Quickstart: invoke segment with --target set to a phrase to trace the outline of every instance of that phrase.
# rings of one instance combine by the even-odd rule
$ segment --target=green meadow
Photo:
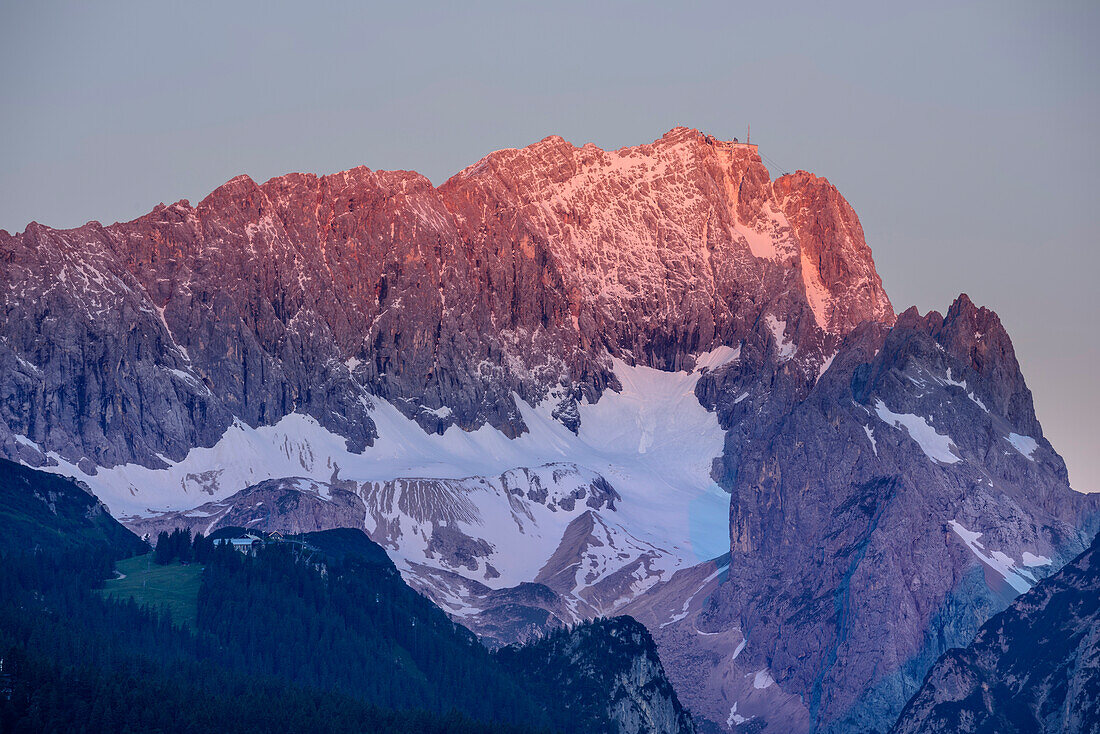
[[[131,597],[140,604],[145,604],[166,609],[176,624],[195,627],[197,619],[197,600],[203,566],[196,564],[184,565],[177,563],[159,565],[153,562],[153,553],[121,560],[116,565],[116,569],[123,577],[106,581],[102,593],[121,600]]]

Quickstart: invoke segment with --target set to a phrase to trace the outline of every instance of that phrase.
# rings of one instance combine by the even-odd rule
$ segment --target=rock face
[[[365,515],[363,504],[358,495],[346,488],[299,477],[267,480],[247,488],[224,500],[205,504],[185,512],[165,511],[149,515],[124,518],[125,524],[138,535],[155,538],[163,531],[170,532],[176,528],[192,530],[192,535],[200,532],[208,536],[216,530],[228,527],[254,528],[268,532],[278,531],[284,534],[296,534],[342,528],[363,528]]]
[[[966,644],[984,621],[1084,548],[1095,524],[1099,498],[1070,491],[1064,465],[1042,434],[1008,338],[995,315],[960,296],[945,316],[906,311],[892,329],[867,323],[851,333],[808,397],[783,418],[768,440],[750,443],[732,469],[730,580],[716,591],[696,624],[704,631],[738,626],[748,642],[737,661],[747,672],[764,671],[783,693],[801,697],[811,731],[881,731],[888,727],[935,659],[949,647]]]
[[[948,650],[936,663],[891,730],[891,734],[950,731],[964,733],[991,731],[1009,733],[1036,732],[1086,734],[1100,730],[1100,535],[1089,549],[1018,599],[1007,609],[984,624],[970,646]]]
[[[645,627],[629,617],[617,617],[584,624],[572,630],[561,630],[526,646],[506,648],[497,653],[497,660],[517,673],[529,675],[540,689],[562,691],[561,705],[564,716],[577,722],[601,720],[601,725],[593,730],[626,734],[693,734],[696,730],[690,716],[682,707],[666,677],[654,644]]]
[[[771,182],[754,148],[719,141],[679,127],[652,144],[609,152],[551,137],[527,148],[494,153],[437,188],[415,173],[355,169],[323,178],[293,173],[258,185],[244,176],[231,180],[194,207],[186,202],[161,207],[133,222],[61,231],[35,224],[15,236],[0,232],[0,294],[7,317],[0,329],[2,384],[0,452],[30,463],[46,462],[42,450],[91,468],[132,462],[155,467],[217,440],[235,417],[255,428],[294,412],[306,413],[362,451],[377,435],[369,411],[372,399],[386,399],[430,431],[490,424],[513,436],[526,430],[512,394],[532,403],[554,397],[568,426],[573,400],[596,399],[613,379],[609,356],[665,369],[690,366],[693,354],[744,340],[768,312],[787,324],[787,337],[807,355],[829,349],[845,331],[868,319],[890,324],[894,318],[854,212],[825,180],[802,174]]]

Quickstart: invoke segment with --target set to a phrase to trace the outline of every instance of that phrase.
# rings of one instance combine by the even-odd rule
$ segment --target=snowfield
[[[1019,453],[1030,460],[1034,461],[1034,453],[1038,447],[1037,441],[1034,438],[1014,433],[1009,433],[1007,439]]]
[[[614,510],[600,511],[612,527],[621,528],[624,542],[660,550],[664,556],[654,564],[660,574],[718,556],[728,550],[729,496],[710,477],[712,462],[723,451],[724,435],[715,416],[700,405],[693,391],[703,371],[667,372],[616,361],[614,367],[622,392],[607,391],[597,403],[580,405],[580,435],[575,435],[551,417],[551,400],[534,407],[515,397],[529,431],[513,441],[489,425],[468,433],[452,426],[442,435],[427,433],[385,401],[375,399],[372,413],[380,438],[362,454],[349,453],[344,439],[324,429],[313,417],[292,413],[272,426],[253,428],[237,420],[213,447],[193,449],[183,460],[157,470],[130,463],[88,474],[52,454],[59,464],[49,470],[70,475],[87,483],[117,517],[149,515],[157,511],[190,509],[270,478],[301,477],[327,482],[337,477],[362,484],[404,478],[488,479],[466,489],[478,512],[472,523],[498,551],[490,561],[502,576],[486,582],[498,587],[529,579],[554,550],[566,525],[586,508],[567,513],[531,503],[517,511],[495,481],[509,469],[566,462],[602,476],[622,495]],[[425,529],[406,517],[401,519],[403,536],[418,542],[403,544],[394,557],[434,565],[425,552]],[[697,367],[712,369],[738,359],[738,349],[722,347],[698,357]]]

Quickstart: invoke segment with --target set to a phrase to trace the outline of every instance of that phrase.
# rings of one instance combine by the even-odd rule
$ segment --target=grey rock
[[[233,527],[296,534],[338,528],[360,528],[364,527],[365,511],[361,498],[346,488],[305,478],[292,477],[267,480],[247,488],[221,501],[206,503],[188,511],[154,513],[148,516],[123,517],[122,522],[138,535],[156,538],[161,531],[171,532],[175,528],[190,529],[193,534],[201,532],[207,535],[220,528]]]
[[[593,717],[601,719],[606,731],[627,734],[693,734],[696,730],[691,717],[680,703],[666,676],[655,646],[645,627],[629,617],[619,617],[587,623],[569,631],[561,630],[519,648],[509,647],[498,652],[497,659],[504,665],[518,671],[526,671],[537,683],[565,692],[559,705],[574,716],[589,712],[582,720]]]
[[[492,553],[493,547],[484,540],[472,538],[451,525],[443,524],[435,524],[427,546],[429,556],[437,554],[447,557],[449,566],[466,568],[471,571],[477,571],[480,567],[481,563],[479,559],[484,559]]]
[[[1007,733],[1040,732],[1051,734],[1093,734],[1100,730],[1100,535],[1089,548],[1055,574],[1015,600],[1011,606],[985,623],[968,646],[948,650],[935,664],[890,731],[894,734],[952,731],[962,734],[992,731]]]
[[[983,622],[1006,606],[1021,591],[1081,551],[1097,521],[1098,498],[1071,491],[1063,463],[1044,438],[1007,337],[995,315],[962,296],[945,317],[905,312],[892,330],[870,323],[854,330],[807,397],[777,422],[769,438],[744,441],[731,478],[731,567],[738,570],[709,600],[702,616],[710,628],[738,627],[749,641],[738,662],[748,670],[767,669],[783,693],[801,697],[806,711],[783,724],[794,731],[797,717],[806,716],[812,731],[885,731],[937,657],[949,647],[965,644]],[[1048,566],[1024,567],[1023,552],[1052,559]],[[1035,443],[1028,456],[1008,439],[1014,433]],[[980,532],[984,562],[963,536]],[[1013,560],[1007,574],[997,573],[995,552]]]

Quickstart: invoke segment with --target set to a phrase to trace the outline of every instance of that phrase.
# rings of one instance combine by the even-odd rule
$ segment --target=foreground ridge
[[[1015,601],[1010,607],[985,623],[968,647],[948,650],[928,673],[919,691],[908,703],[890,734],[945,731],[970,732],[986,731],[1013,732],[1035,731],[1070,734],[1094,732],[1100,722],[1100,535],[1084,553]]]

